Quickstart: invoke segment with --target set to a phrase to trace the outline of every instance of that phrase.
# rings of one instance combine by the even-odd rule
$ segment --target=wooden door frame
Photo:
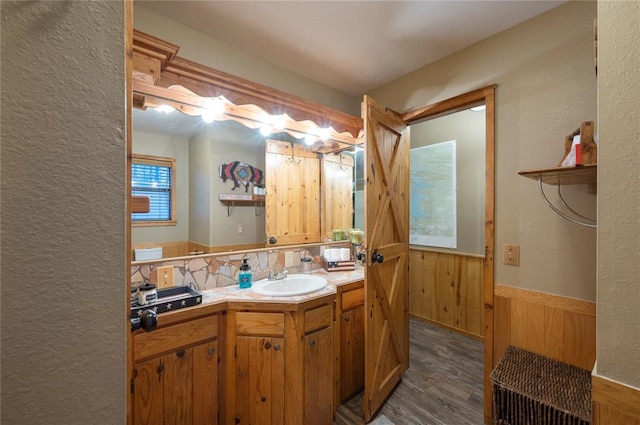
[[[493,353],[494,349],[494,254],[495,177],[495,91],[496,85],[492,85],[470,92],[430,105],[412,110],[403,114],[402,119],[408,125],[458,112],[483,103],[486,105],[485,114],[486,127],[485,144],[485,253],[483,271],[484,278],[483,289],[485,330],[484,341],[484,424],[491,424],[493,419],[492,389],[489,375],[494,365]]]

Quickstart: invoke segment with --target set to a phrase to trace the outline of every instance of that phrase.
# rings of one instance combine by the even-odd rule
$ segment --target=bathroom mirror
[[[265,172],[265,139],[272,139],[303,145],[304,141],[295,138],[286,133],[274,133],[267,136],[262,135],[259,129],[252,129],[231,120],[206,123],[198,116],[190,116],[177,111],[166,113],[153,108],[133,109],[132,154],[175,159],[175,197],[176,223],[172,225],[132,225],[132,249],[163,246],[163,258],[168,258],[200,253],[231,251],[269,247],[266,243],[265,222],[266,213],[264,201],[220,201],[220,195],[245,197],[253,194],[254,183],[236,186],[232,179],[224,181],[219,175],[219,167],[239,161]],[[354,167],[361,148],[339,143],[334,145],[336,153],[317,154],[326,159],[323,171],[323,181],[339,178],[350,188],[348,199],[334,199],[334,195],[327,196],[332,202],[317,205],[319,209],[331,209],[335,203],[348,204],[351,218],[348,227],[344,221],[338,222],[341,228],[361,227],[362,219],[362,184],[359,191],[354,176]],[[326,222],[323,235],[330,236],[333,224]],[[328,217],[325,210],[321,217]]]
[[[338,157],[338,166],[343,169],[349,151],[352,158],[357,146],[363,142],[361,118],[208,67],[177,56],[179,46],[134,29],[133,40],[133,101],[132,150],[134,167],[137,154],[175,164],[175,187],[166,186],[164,191],[173,193],[171,211],[176,213],[161,226],[159,222],[145,223],[132,219],[132,249],[163,247],[163,258],[201,253],[222,252],[262,248],[272,239],[265,231],[265,217],[271,218],[279,212],[279,224],[288,222],[285,213],[302,198],[307,206],[304,212],[315,212],[321,228],[303,243],[320,242],[332,232],[327,226],[353,227],[353,164],[346,183],[347,190],[337,197],[329,193],[331,168],[323,166],[331,154]],[[262,182],[249,178],[256,170],[267,172],[278,168],[267,165],[266,137],[283,142],[279,154],[286,155],[290,152],[319,158],[318,177],[309,177],[309,173],[272,174],[272,179],[266,174]],[[299,195],[273,203],[273,195],[282,185],[292,192],[311,178],[308,183],[318,186],[318,202],[312,207],[305,195]],[[348,224],[334,220],[329,224],[324,218],[328,207],[332,212],[338,203],[350,209]],[[266,195],[253,194],[254,183],[271,183]],[[261,128],[281,128],[265,137],[261,133]],[[167,115],[154,109],[168,106],[176,108]],[[276,245],[301,243],[282,237]],[[305,138],[310,137],[311,145],[305,146]],[[297,163],[301,160],[292,156],[290,161]],[[280,235],[290,234],[286,228]],[[333,196],[330,202],[326,202],[327,196]],[[296,222],[307,222],[301,217]]]

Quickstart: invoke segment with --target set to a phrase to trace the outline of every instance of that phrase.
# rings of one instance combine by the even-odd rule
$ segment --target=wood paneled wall
[[[410,249],[409,295],[411,315],[477,338],[482,339],[484,332],[483,274],[483,259],[479,257],[460,255],[462,254]]]
[[[161,247],[163,248],[163,258],[172,258],[192,255],[191,252],[200,252],[204,254],[245,250],[258,249],[266,247],[264,243],[253,243],[232,245],[216,246],[209,246],[193,242],[183,241],[179,241],[175,242],[144,243],[132,245],[132,258],[135,258],[135,249],[141,249]]]
[[[611,424],[622,425],[640,425],[640,390],[617,383],[600,376],[594,375],[592,378],[592,396],[593,402],[592,425],[607,425]]]
[[[171,258],[176,257],[185,256],[189,255],[189,241],[175,241],[173,242],[169,242],[147,243],[136,244],[131,246],[132,250],[132,258],[135,262],[135,249],[144,249],[162,247],[163,258]]]
[[[494,365],[498,363],[509,344],[591,371],[594,365],[596,353],[596,304],[592,302],[502,285],[496,285],[494,297]]]

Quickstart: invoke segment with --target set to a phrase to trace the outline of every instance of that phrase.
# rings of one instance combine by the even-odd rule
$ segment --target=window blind
[[[171,220],[172,216],[171,205],[172,207],[172,199],[171,195],[172,185],[171,178],[172,174],[170,166],[142,163],[132,163],[132,170],[131,178],[132,186],[132,195],[137,196],[148,196],[150,200],[150,210],[146,213],[132,213],[132,221],[166,221]]]

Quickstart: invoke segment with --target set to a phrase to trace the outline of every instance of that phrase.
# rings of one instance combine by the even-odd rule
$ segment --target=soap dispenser
[[[248,259],[243,258],[242,263],[239,270],[238,279],[239,286],[241,289],[250,288],[252,285],[252,274],[250,266],[248,263]]]

